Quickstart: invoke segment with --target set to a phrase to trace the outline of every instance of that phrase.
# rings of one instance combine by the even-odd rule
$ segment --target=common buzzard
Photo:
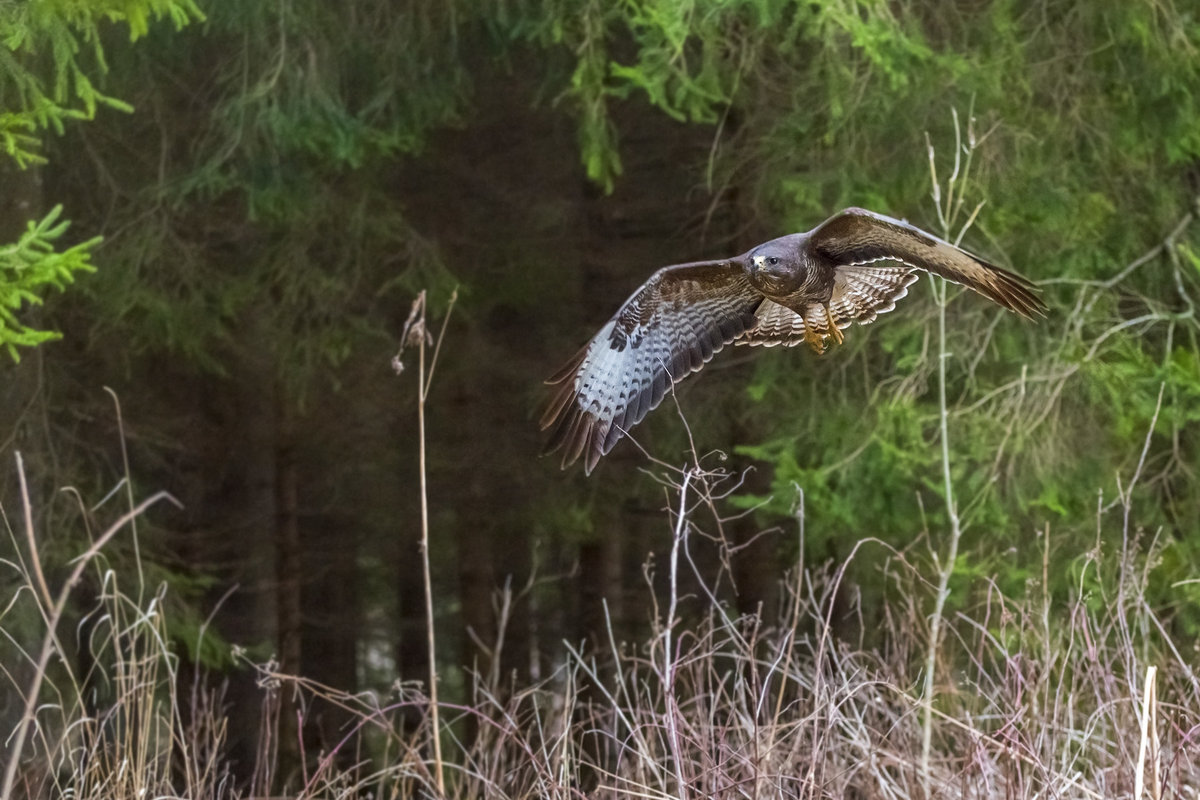
[[[660,403],[669,387],[696,371],[728,343],[788,347],[804,341],[820,354],[828,337],[841,344],[844,329],[855,323],[865,324],[892,309],[923,270],[961,284],[1026,318],[1042,315],[1047,310],[1027,278],[985,262],[959,248],[905,222],[859,208],[847,208],[810,231],[776,238],[734,258],[666,266],[652,275],[575,357],[545,383],[557,387],[540,421],[541,429],[553,428],[544,453],[563,449],[563,468],[582,457],[588,474],[618,440]]]

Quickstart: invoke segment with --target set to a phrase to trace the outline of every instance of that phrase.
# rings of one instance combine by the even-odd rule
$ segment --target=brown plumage
[[[893,308],[923,270],[963,285],[1027,319],[1047,311],[1028,279],[986,262],[903,221],[851,207],[830,218],[811,231],[773,239],[735,258],[668,266],[657,271],[572,360],[546,382],[556,387],[540,422],[542,430],[552,429],[545,453],[563,449],[562,467],[582,457],[587,474],[627,431],[660,403],[668,389],[704,364],[727,343],[789,347],[803,341],[822,353],[826,337],[842,343],[842,330],[853,323],[865,324]]]

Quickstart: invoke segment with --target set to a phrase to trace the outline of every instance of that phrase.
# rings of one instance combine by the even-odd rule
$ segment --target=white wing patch
[[[754,312],[762,300],[741,273],[722,264],[719,285],[709,287],[677,280],[663,296],[656,276],[627,302],[600,330],[587,346],[548,383],[559,386],[541,419],[542,429],[553,428],[545,452],[563,448],[563,466],[581,457],[589,474],[601,456],[609,452],[619,439],[660,403],[670,387],[700,368],[728,343],[736,339],[755,323]]]

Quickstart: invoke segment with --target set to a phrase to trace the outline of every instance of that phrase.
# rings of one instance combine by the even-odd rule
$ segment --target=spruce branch
[[[101,237],[95,237],[61,251],[55,251],[55,244],[69,228],[69,221],[60,220],[62,207],[57,205],[39,221],[31,221],[16,243],[0,246],[0,346],[4,347],[15,362],[21,360],[17,347],[31,347],[46,341],[61,338],[59,332],[36,329],[19,319],[20,312],[29,306],[41,305],[46,288],[63,289],[74,281],[77,274],[96,271],[90,260],[92,250],[102,241]]]

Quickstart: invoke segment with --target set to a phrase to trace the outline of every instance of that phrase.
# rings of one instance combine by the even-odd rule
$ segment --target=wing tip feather
[[[985,262],[979,261],[985,265],[995,280],[996,286],[983,286],[985,290],[980,292],[1002,306],[1024,318],[1031,321],[1046,317],[1050,309],[1037,294],[1038,288],[1031,280],[1020,274]]]

